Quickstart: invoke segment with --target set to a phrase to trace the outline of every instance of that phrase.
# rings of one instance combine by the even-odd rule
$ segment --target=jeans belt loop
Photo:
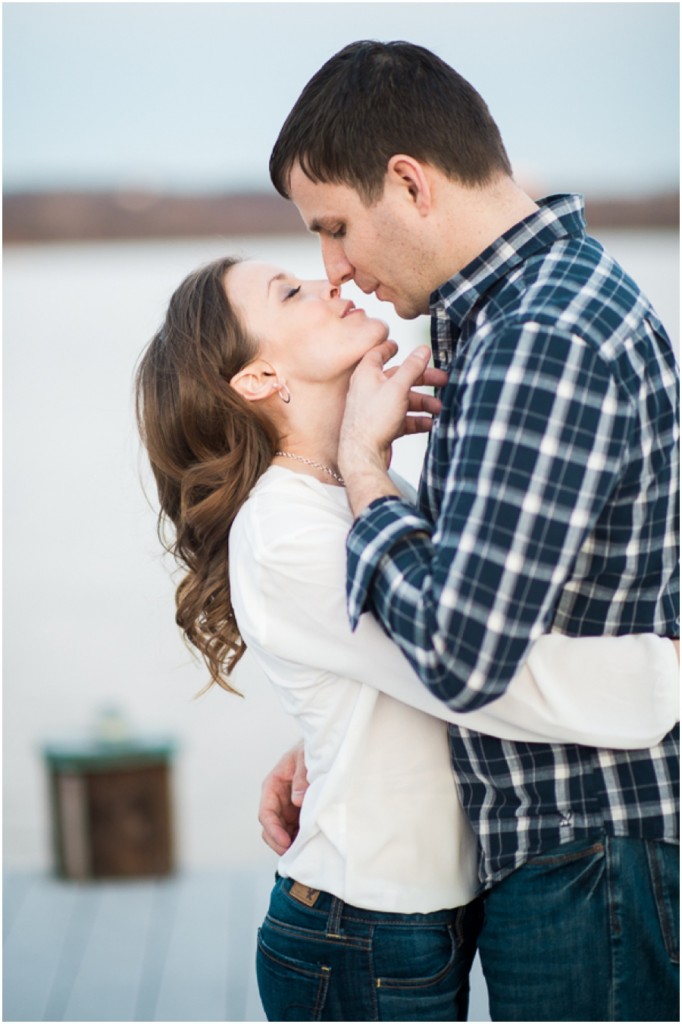
[[[345,906],[345,903],[337,897],[332,896],[332,903],[329,915],[328,924],[328,935],[336,935],[340,934],[341,928],[341,920]]]

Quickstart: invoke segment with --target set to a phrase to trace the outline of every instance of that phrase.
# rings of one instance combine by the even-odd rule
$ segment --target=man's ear
[[[431,182],[427,167],[420,161],[413,157],[403,154],[396,154],[388,161],[386,183],[405,190],[419,213],[423,215],[429,212],[432,202],[432,191]]]
[[[272,396],[281,387],[281,383],[271,365],[259,358],[250,363],[231,378],[230,385],[236,391],[247,401],[256,402],[264,400]]]

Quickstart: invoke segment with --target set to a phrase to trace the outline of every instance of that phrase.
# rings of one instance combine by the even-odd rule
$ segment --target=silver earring
[[[285,404],[289,404],[291,400],[291,396],[286,384],[283,383],[278,391],[279,396]]]

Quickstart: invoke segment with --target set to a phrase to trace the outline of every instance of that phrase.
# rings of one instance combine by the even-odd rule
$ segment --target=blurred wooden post
[[[89,741],[45,745],[43,752],[49,772],[54,855],[57,873],[64,878],[79,879],[166,875],[174,870],[171,775],[175,743],[168,739],[127,739],[119,742]]]

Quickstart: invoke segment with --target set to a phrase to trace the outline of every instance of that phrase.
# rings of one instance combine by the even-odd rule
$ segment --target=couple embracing
[[[264,784],[260,815],[266,841],[281,855],[269,912],[259,933],[257,969],[261,996],[270,1020],[465,1020],[471,959],[479,948],[493,1020],[678,1020],[678,867],[677,548],[677,369],[667,334],[639,287],[586,232],[581,197],[560,194],[535,202],[516,184],[498,129],[478,92],[434,54],[410,43],[357,42],[332,57],[308,83],[283,127],[271,157],[271,180],[319,237],[328,281],[301,281],[286,268],[225,258],[196,271],[181,284],[137,371],[138,417],[158,486],[162,517],[174,526],[173,550],[187,570],[177,592],[177,622],[203,655],[213,681],[230,690],[229,674],[247,646],[302,729],[302,746],[286,754]],[[397,350],[384,325],[343,297],[342,285],[351,279],[408,319],[430,314],[432,349],[418,348],[398,368],[385,368]],[[414,430],[431,430],[418,496],[388,470],[393,440]]]

